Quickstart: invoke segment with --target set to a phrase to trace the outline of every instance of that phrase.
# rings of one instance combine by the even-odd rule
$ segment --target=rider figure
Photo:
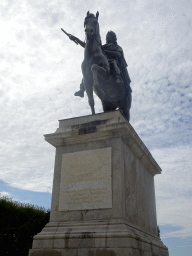
[[[120,84],[123,83],[122,79],[120,75],[119,63],[118,64],[119,60],[117,60],[121,57],[122,51],[121,47],[117,45],[117,40],[116,35],[113,31],[109,31],[106,36],[106,44],[102,46],[102,48],[108,59],[109,60],[110,68],[111,73],[114,73],[115,77],[115,82],[116,84]]]
[[[114,74],[116,84],[122,84],[123,82],[127,94],[131,93],[130,82],[131,82],[127,69],[127,64],[125,60],[122,48],[117,44],[117,40],[116,35],[113,31],[109,31],[106,36],[106,44],[102,46],[102,48],[109,61],[110,67],[110,72],[112,75]],[[83,78],[82,81],[80,85],[80,90],[74,93],[76,94],[73,95],[77,96],[84,97],[84,92],[85,90],[83,82]],[[81,46],[85,48],[85,43],[80,40],[74,36],[70,35],[70,39],[73,40],[75,39]]]

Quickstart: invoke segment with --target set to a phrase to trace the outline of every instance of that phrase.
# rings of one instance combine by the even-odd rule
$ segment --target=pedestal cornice
[[[161,169],[154,159],[149,151],[130,124],[122,115],[119,111],[112,111],[114,112],[103,113],[84,117],[74,118],[59,121],[59,127],[55,133],[49,134],[44,135],[46,141],[55,147],[57,147],[81,143],[88,143],[88,142],[105,140],[113,138],[121,138],[129,147],[143,164],[153,175],[161,173]]]

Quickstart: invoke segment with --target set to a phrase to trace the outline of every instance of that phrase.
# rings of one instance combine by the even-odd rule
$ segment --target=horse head
[[[96,13],[96,16],[88,11],[87,13],[87,17],[86,15],[84,23],[86,38],[87,36],[87,40],[93,40],[91,39],[95,38],[99,36],[99,40],[100,38],[99,29],[99,25],[98,20],[99,12]]]

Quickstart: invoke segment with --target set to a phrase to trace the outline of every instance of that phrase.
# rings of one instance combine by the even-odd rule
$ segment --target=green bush
[[[29,250],[32,246],[33,236],[40,232],[47,223],[48,223],[50,215],[50,211],[40,207],[28,204],[23,204],[12,200],[12,199],[5,197],[0,197],[0,254],[3,256],[18,256],[27,256]]]

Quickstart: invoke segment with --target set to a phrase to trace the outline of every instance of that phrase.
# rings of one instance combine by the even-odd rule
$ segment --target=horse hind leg
[[[102,100],[103,111],[106,112],[112,111],[116,109],[117,107],[115,104],[108,101]]]
[[[131,107],[132,97],[130,93],[128,96],[127,94],[126,98],[125,96],[123,100],[119,101],[119,109],[120,111],[123,115],[129,122],[130,118],[130,109]]]

